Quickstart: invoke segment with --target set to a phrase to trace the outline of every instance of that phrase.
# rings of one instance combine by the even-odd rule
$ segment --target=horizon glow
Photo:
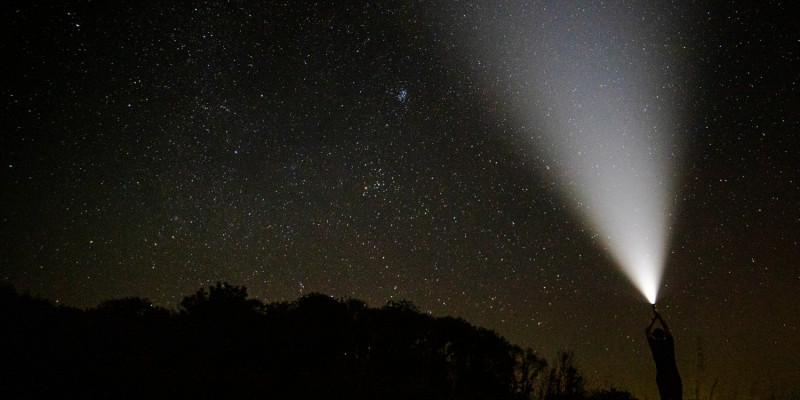
[[[679,26],[669,15],[676,10],[657,9],[647,3],[635,5],[564,2],[542,2],[534,4],[518,3],[511,8],[498,8],[494,17],[497,40],[507,42],[501,64],[512,71],[510,85],[517,88],[511,100],[522,125],[531,126],[530,142],[539,152],[547,171],[552,166],[564,196],[574,201],[576,213],[586,220],[621,270],[652,305],[656,302],[665,264],[673,206],[675,180],[679,168],[681,107],[686,85],[677,65]],[[482,49],[486,56],[497,54],[492,45]]]

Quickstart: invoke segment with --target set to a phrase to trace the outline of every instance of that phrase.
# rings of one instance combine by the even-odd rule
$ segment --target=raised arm
[[[650,322],[646,328],[646,335],[649,339],[653,337],[652,332],[652,330],[656,320],[660,317],[658,315],[656,312],[652,318]]]
[[[663,317],[662,317],[659,313],[658,318],[661,322],[661,324],[664,330],[667,335],[672,336],[671,331],[667,323]]]

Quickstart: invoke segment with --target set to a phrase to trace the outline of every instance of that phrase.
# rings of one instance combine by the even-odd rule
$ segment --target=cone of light
[[[576,119],[572,128],[585,134],[559,136],[550,138],[551,143],[558,143],[551,149],[563,149],[562,153],[554,154],[561,165],[564,192],[575,199],[579,213],[589,222],[603,246],[607,249],[625,274],[650,303],[655,303],[662,274],[668,239],[669,216],[671,212],[669,163],[654,154],[656,134],[638,141],[634,132],[646,131],[644,127],[631,120],[609,121],[594,124]],[[581,107],[583,111],[596,112],[603,105],[587,104]],[[581,148],[573,153],[566,149]]]
[[[541,147],[556,166],[566,195],[575,200],[578,211],[589,223],[622,271],[652,305],[656,302],[666,255],[678,148],[676,131],[679,124],[675,105],[681,95],[679,80],[669,52],[667,24],[660,27],[647,17],[666,18],[661,10],[643,9],[636,10],[622,4],[603,6],[588,11],[568,2],[554,3],[551,17],[543,16],[533,33],[542,39],[532,55],[530,73],[534,76],[531,95],[541,100],[532,104],[530,112],[541,129],[533,138],[533,145]]]
[[[543,162],[560,182],[564,196],[573,201],[578,215],[586,220],[622,271],[652,305],[656,301],[669,240],[669,227],[679,151],[680,104],[686,88],[675,59],[677,21],[670,19],[670,10],[656,9],[650,3],[578,2],[519,2],[497,6],[495,16],[480,19],[492,21],[497,41],[484,40],[483,56],[490,57],[498,54],[497,48],[506,47],[500,63],[509,70],[509,86],[519,88],[514,94],[518,117],[530,128],[530,143],[540,154]]]

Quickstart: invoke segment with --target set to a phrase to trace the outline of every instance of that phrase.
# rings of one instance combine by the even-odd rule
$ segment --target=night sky
[[[174,2],[30,1],[2,5],[2,134],[0,138],[0,280],[63,305],[92,307],[107,299],[138,295],[170,308],[201,287],[220,281],[247,286],[249,294],[264,301],[291,300],[312,292],[358,298],[377,308],[390,300],[406,299],[433,316],[454,315],[494,331],[550,360],[560,350],[572,350],[592,387],[616,386],[642,398],[656,398],[654,365],[644,336],[651,306],[626,278],[565,192],[552,162],[532,138],[545,125],[519,116],[520,104],[542,102],[518,86],[538,76],[512,61],[540,37],[498,39],[498,25],[525,25],[525,15],[537,15],[540,21],[571,16],[549,14],[547,2],[516,2],[504,10],[494,2],[257,2]],[[732,3],[711,7],[675,2],[656,5],[640,15],[659,24],[661,11],[680,23],[670,38],[646,37],[654,46],[673,45],[676,92],[681,154],[676,176],[666,267],[658,303],[674,332],[686,399],[693,397],[698,376],[702,396],[717,379],[715,397],[742,398],[784,392],[800,379],[800,34],[785,2]],[[618,18],[634,18],[643,2],[627,2]]]

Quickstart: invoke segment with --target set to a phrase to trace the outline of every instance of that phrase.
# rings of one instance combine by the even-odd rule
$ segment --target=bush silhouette
[[[448,317],[436,318],[422,313],[409,301],[391,302],[381,308],[370,308],[358,299],[336,299],[320,293],[312,293],[292,302],[265,303],[248,297],[247,288],[220,282],[183,298],[177,312],[154,306],[148,299],[132,297],[105,301],[89,311],[55,306],[47,301],[20,294],[8,286],[0,287],[0,358],[2,362],[0,381],[4,398],[157,398],[260,397],[288,399],[589,399],[571,355],[561,355],[552,368],[533,351],[513,346],[493,331],[473,326],[463,319]],[[632,400],[627,392],[594,392],[592,399]]]

